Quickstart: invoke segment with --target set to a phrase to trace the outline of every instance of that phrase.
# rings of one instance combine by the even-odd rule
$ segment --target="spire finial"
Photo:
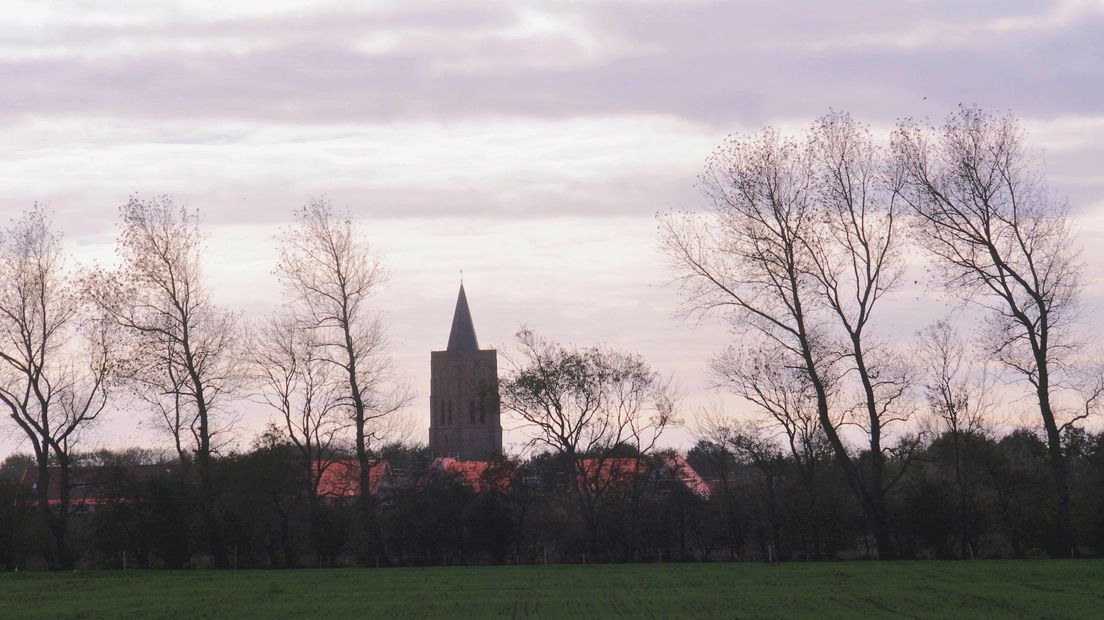
[[[463,283],[463,269],[460,269],[460,280],[461,286]]]

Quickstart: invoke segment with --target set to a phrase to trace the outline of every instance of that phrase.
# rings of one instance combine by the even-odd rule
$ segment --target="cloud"
[[[128,20],[112,16],[33,21],[34,29],[14,18],[0,44],[0,120],[14,121],[32,114],[91,114],[160,120],[243,120],[308,123],[486,119],[507,116],[549,119],[579,116],[668,115],[709,123],[759,122],[782,115],[810,116],[830,104],[866,115],[923,114],[964,100],[999,106],[1014,105],[1022,114],[1099,113],[1104,91],[1095,73],[1103,45],[1097,36],[1104,15],[1098,2],[970,4],[943,2],[886,3],[865,1],[796,7],[788,3],[637,2],[396,4],[363,12],[342,4],[314,10],[236,11],[214,17],[160,8]]]
[[[203,211],[211,225],[283,221],[311,196],[327,195],[366,218],[483,214],[509,219],[564,215],[650,215],[658,209],[674,207],[696,198],[691,184],[702,160],[720,136],[710,128],[667,117],[621,117],[542,121],[500,120],[455,124],[435,122],[365,125],[310,125],[231,122],[194,123],[125,122],[110,118],[68,117],[36,120],[14,128],[0,149],[0,209],[12,213],[37,201],[49,203],[65,217],[70,234],[94,234],[112,227],[118,206],[132,193],[170,193]]]
[[[1032,3],[1025,12],[1009,14],[991,14],[952,19],[939,15],[922,15],[898,28],[866,30],[839,35],[834,34],[805,43],[805,47],[811,51],[858,50],[869,51],[880,48],[910,50],[934,49],[979,52],[994,44],[1000,45],[1014,37],[1021,40],[1025,37],[1051,34],[1069,29],[1084,21],[1098,21],[1104,17],[1104,3],[1099,0],[1061,0],[1050,4]],[[1013,2],[1000,8],[1014,11],[1018,8]]]

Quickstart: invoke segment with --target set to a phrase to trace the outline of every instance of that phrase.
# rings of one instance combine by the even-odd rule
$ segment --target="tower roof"
[[[479,347],[464,289],[463,283],[461,283],[456,305],[447,348],[448,351],[478,351]]]

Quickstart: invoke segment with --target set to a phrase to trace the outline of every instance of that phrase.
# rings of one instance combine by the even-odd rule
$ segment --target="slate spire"
[[[447,348],[448,351],[478,351],[479,347],[464,288],[461,282]]]

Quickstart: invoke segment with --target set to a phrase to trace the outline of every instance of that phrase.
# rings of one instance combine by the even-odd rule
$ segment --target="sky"
[[[794,132],[831,109],[845,110],[880,131],[905,116],[939,120],[964,102],[1019,114],[1044,160],[1048,182],[1073,205],[1075,233],[1086,246],[1086,321],[1095,329],[1103,306],[1099,267],[1104,229],[1104,1],[949,1],[719,2],[692,0],[441,2],[84,2],[7,0],[0,28],[0,217],[7,220],[39,201],[50,206],[76,260],[111,263],[118,207],[131,195],[169,194],[202,212],[209,237],[204,267],[218,302],[259,320],[279,303],[273,237],[297,207],[321,195],[351,212],[392,273],[377,301],[387,323],[397,367],[418,394],[408,413],[420,441],[428,424],[429,351],[445,346],[461,269],[480,342],[507,352],[520,324],[563,343],[608,345],[641,354],[682,386],[686,418],[699,408],[719,403],[738,416],[746,407],[709,388],[707,360],[736,337],[719,321],[689,322],[674,315],[679,300],[657,246],[655,212],[704,207],[694,181],[710,151],[729,134],[773,126]],[[917,276],[896,292],[880,331],[908,336],[945,312],[948,305]],[[106,415],[87,445],[157,445],[160,440],[141,411],[121,406]],[[240,436],[245,445],[270,413],[243,400]],[[0,424],[0,455],[18,447],[17,437]],[[689,429],[678,429],[667,441],[683,448],[693,440]],[[523,438],[507,419],[507,446]]]

